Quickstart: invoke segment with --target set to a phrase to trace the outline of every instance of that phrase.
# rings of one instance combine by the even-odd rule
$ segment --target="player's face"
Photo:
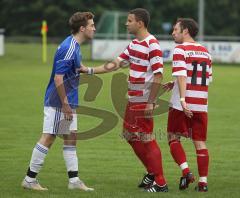
[[[174,26],[172,34],[173,38],[176,43],[183,43],[183,31],[181,30],[180,23],[178,23]]]
[[[95,32],[96,31],[93,19],[89,19],[91,20],[88,20],[88,23],[86,27],[85,28],[84,32],[85,38],[89,40],[93,39]]]
[[[139,28],[139,23],[140,22],[136,21],[135,15],[133,14],[129,14],[127,20],[126,24],[128,32],[131,34],[136,34],[138,32]]]

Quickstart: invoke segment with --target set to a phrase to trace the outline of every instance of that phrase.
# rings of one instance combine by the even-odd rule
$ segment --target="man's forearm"
[[[109,61],[99,66],[95,67],[87,67],[82,65],[82,68],[80,70],[81,72],[91,74],[89,75],[94,74],[98,74],[107,73],[118,70],[121,67],[125,67],[129,65],[129,62],[125,60],[122,60],[118,58],[114,59],[116,60]]]
[[[148,103],[155,103],[157,96],[159,92],[160,87],[162,79],[162,74],[160,73],[156,73],[158,74],[154,74],[153,83],[152,81],[150,93],[148,101]]]
[[[96,74],[100,74],[107,73],[112,71],[114,71],[109,69],[111,68],[107,69],[105,64],[103,65],[99,65],[101,66],[95,67],[93,69],[93,73]]]
[[[115,59],[115,60],[107,62],[104,64],[97,67],[94,67],[93,70],[95,74],[98,74],[111,72],[116,70],[119,69],[120,65],[120,61],[117,59]]]
[[[186,90],[186,77],[184,76],[178,76],[177,79],[177,81],[179,89],[180,98],[185,98]]]

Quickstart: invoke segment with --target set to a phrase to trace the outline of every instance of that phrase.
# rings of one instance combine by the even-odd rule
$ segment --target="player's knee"
[[[55,136],[51,134],[42,134],[41,139],[40,137],[39,143],[49,148],[50,148],[54,141],[56,137],[57,136]]]
[[[75,140],[65,139],[64,141],[64,145],[68,145],[75,146],[77,145],[77,141]]]
[[[180,140],[181,139],[173,139],[169,141],[168,142],[168,143],[171,148],[171,144],[177,143],[181,143]]]
[[[206,142],[204,141],[193,141],[194,145],[196,150],[207,149]]]
[[[73,131],[68,135],[63,135],[64,143],[64,145],[71,145],[76,146],[77,142],[77,133],[74,131]]]
[[[179,141],[180,141],[180,136],[177,135],[173,133],[168,133],[168,140],[169,146],[172,142]]]

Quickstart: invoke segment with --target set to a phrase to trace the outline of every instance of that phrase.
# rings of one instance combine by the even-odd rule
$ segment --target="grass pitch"
[[[240,168],[239,144],[240,107],[239,103],[240,67],[236,65],[220,65],[214,64],[214,81],[210,87],[209,102],[209,115],[208,146],[210,155],[209,186],[209,192],[204,194],[194,192],[194,185],[184,192],[178,192],[178,182],[181,172],[171,158],[166,137],[166,123],[167,113],[155,117],[155,129],[162,152],[165,175],[169,186],[169,193],[159,194],[150,194],[142,192],[136,187],[144,172],[143,167],[137,159],[130,148],[120,136],[122,123],[121,118],[114,129],[104,135],[91,139],[78,142],[78,151],[80,175],[87,185],[95,188],[95,192],[90,193],[77,191],[68,191],[67,186],[68,179],[62,154],[62,141],[59,137],[49,152],[42,170],[38,177],[42,185],[49,188],[49,192],[35,192],[22,189],[20,185],[28,166],[32,150],[41,134],[43,117],[43,98],[50,75],[53,55],[57,45],[50,45],[48,49],[49,53],[47,64],[41,63],[41,47],[37,44],[6,44],[6,55],[0,58],[0,113],[0,197],[79,197],[187,197],[238,197],[240,192]],[[95,101],[91,102],[84,101],[83,96],[87,86],[83,86],[80,90],[80,96],[81,104],[107,110],[117,115],[112,105],[110,94],[110,85],[113,74],[105,74],[100,76],[103,81],[103,86]],[[194,174],[197,175],[195,152],[192,143],[188,140],[182,140],[187,153],[188,162]],[[88,116],[80,115],[78,123],[80,132],[99,124],[101,120]],[[165,66],[164,81],[170,80],[171,70],[167,63]],[[85,65],[97,65],[101,63],[88,60],[82,60]],[[83,55],[89,56],[89,49],[83,46]],[[170,94],[165,94],[162,98],[169,99]]]

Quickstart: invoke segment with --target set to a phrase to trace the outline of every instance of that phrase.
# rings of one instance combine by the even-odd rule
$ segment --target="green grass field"
[[[48,64],[41,64],[41,49],[39,44],[6,44],[6,56],[0,58],[0,113],[0,197],[72,197],[180,197],[238,197],[240,192],[240,168],[239,142],[240,108],[239,103],[240,67],[236,65],[214,65],[214,81],[210,89],[209,102],[209,118],[208,145],[210,153],[209,192],[204,194],[196,193],[192,184],[188,190],[179,193],[178,186],[180,171],[171,158],[166,137],[166,113],[155,118],[155,131],[161,131],[161,136],[157,134],[157,139],[161,147],[165,174],[169,187],[169,193],[163,194],[150,194],[141,192],[136,186],[144,172],[143,166],[139,163],[129,146],[120,136],[121,130],[121,119],[115,128],[109,132],[96,138],[78,142],[78,152],[80,171],[80,177],[90,186],[95,187],[95,192],[91,193],[76,191],[68,191],[67,186],[68,181],[62,154],[62,140],[58,138],[47,156],[44,167],[38,177],[42,185],[49,188],[49,192],[39,192],[27,191],[21,188],[20,184],[25,174],[31,155],[32,150],[41,134],[42,129],[44,92],[50,76],[52,60],[56,45],[49,45]],[[110,85],[112,74],[105,74],[101,76],[105,84],[95,102],[88,102],[82,101],[82,104],[104,109],[115,113],[110,96]],[[195,151],[191,142],[184,140],[184,147],[187,152],[189,164],[193,172],[197,175]],[[81,115],[78,122],[80,131],[91,128],[99,123],[99,119]],[[164,81],[170,80],[170,66],[166,64]],[[82,61],[87,65],[97,65],[101,62],[92,62],[88,60]],[[82,52],[89,57],[89,50],[85,47]],[[83,85],[81,92],[81,98],[86,89]],[[170,94],[165,94],[164,98],[169,100]]]

